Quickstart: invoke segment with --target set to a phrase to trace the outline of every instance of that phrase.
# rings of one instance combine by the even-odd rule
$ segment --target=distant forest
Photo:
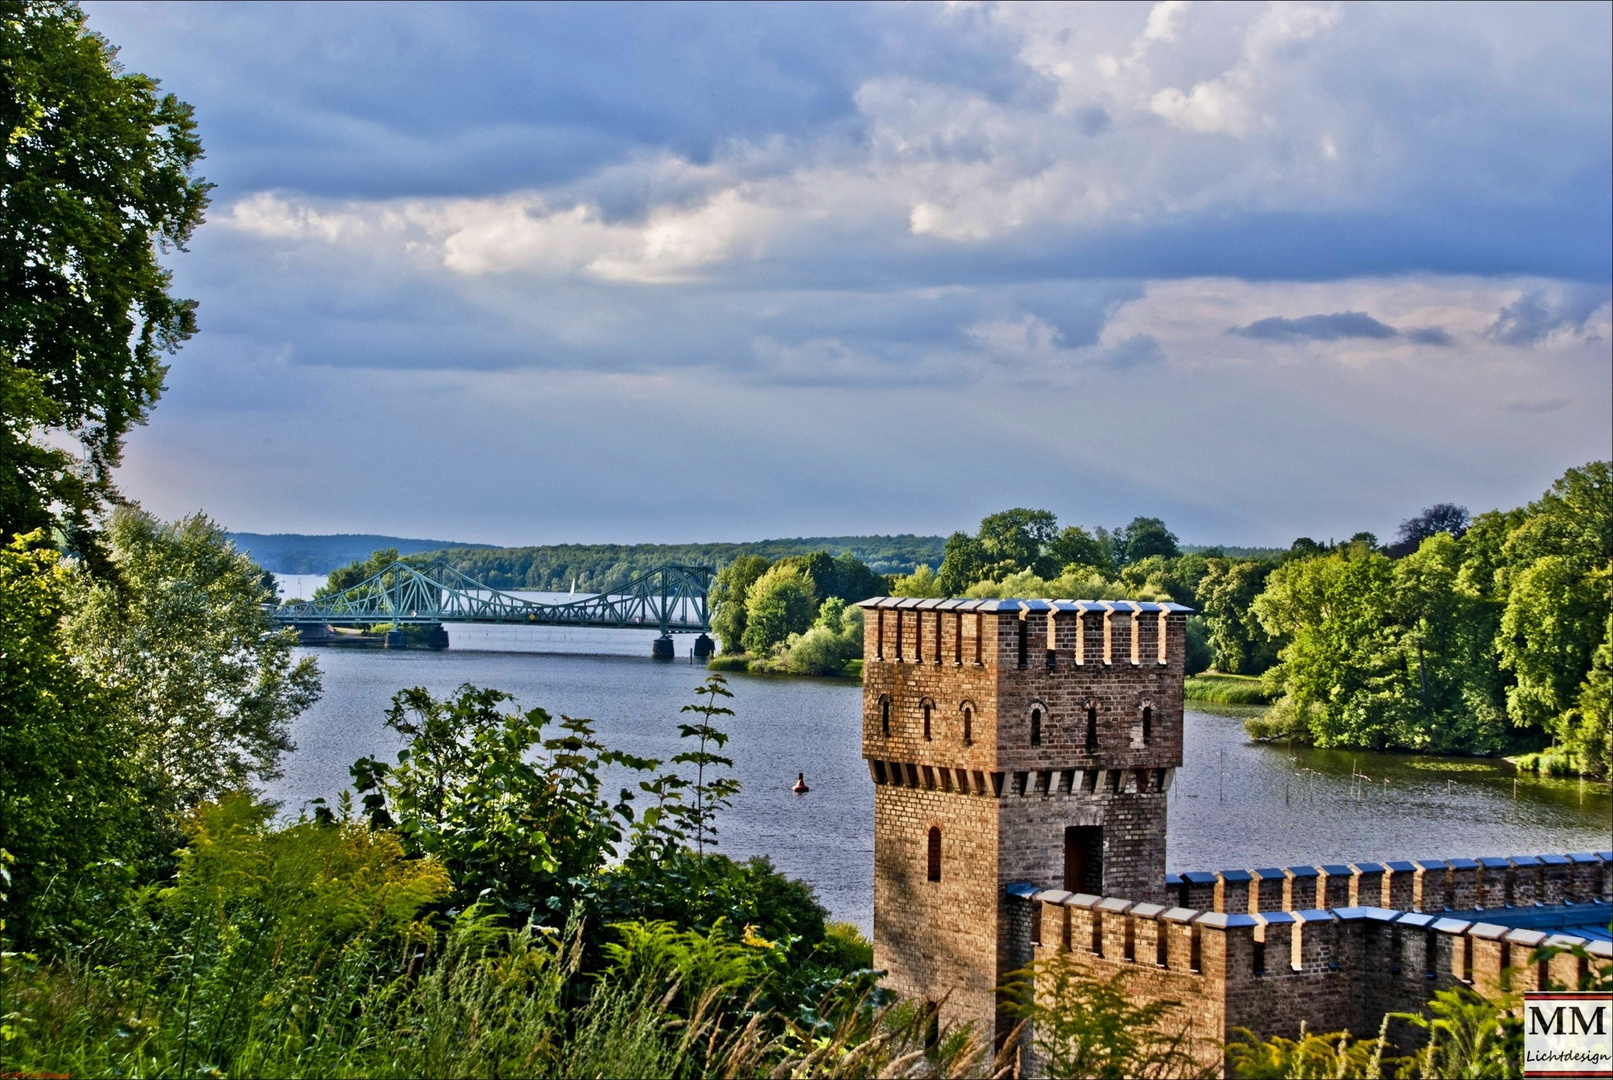
[[[276,573],[329,573],[369,560],[374,552],[391,549],[403,555],[438,555],[459,571],[493,587],[544,590],[568,590],[575,579],[578,588],[596,592],[618,585],[635,574],[668,562],[722,568],[741,556],[759,555],[771,562],[783,557],[825,551],[838,555],[848,552],[878,574],[911,574],[919,565],[938,566],[944,554],[944,538],[937,536],[852,536],[779,539],[740,543],[598,545],[576,544],[507,548],[382,537],[259,536],[255,534],[231,534],[238,547],[248,549],[259,564]]]
[[[487,546],[440,540],[406,538],[366,534],[307,535],[301,534],[261,534],[246,532],[231,532],[226,535],[239,550],[249,555],[260,566],[276,574],[327,574],[346,564],[367,559],[376,550],[389,548],[403,554],[442,550],[446,548],[469,549]]]

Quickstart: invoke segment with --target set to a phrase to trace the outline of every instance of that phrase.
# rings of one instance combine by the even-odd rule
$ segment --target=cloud
[[[1527,347],[1538,345],[1554,335],[1583,333],[1589,319],[1608,303],[1605,291],[1588,287],[1562,287],[1554,289],[1538,288],[1526,292],[1501,310],[1492,324],[1485,329],[1485,335],[1492,340],[1512,346]]]
[[[1412,328],[1402,331],[1403,336],[1412,343],[1440,346],[1450,346],[1454,344],[1454,340],[1447,331],[1439,327],[1424,327],[1422,328]]]
[[[1398,331],[1362,312],[1350,311],[1324,315],[1310,315],[1297,318],[1271,317],[1261,319],[1242,327],[1235,327],[1229,332],[1253,339],[1284,342],[1299,341],[1335,341],[1351,338],[1384,339],[1396,337]]]

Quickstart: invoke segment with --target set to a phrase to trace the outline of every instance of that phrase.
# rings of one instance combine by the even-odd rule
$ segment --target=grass
[[[1186,699],[1222,704],[1243,705],[1269,705],[1273,698],[1263,689],[1261,678],[1256,677],[1226,674],[1207,671],[1187,678],[1183,687]]]

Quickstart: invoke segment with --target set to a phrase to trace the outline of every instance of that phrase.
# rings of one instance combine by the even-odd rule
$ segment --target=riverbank
[[[745,673],[757,675],[780,675],[816,679],[826,678],[861,680],[863,673],[863,659],[846,660],[838,672],[820,673],[808,673],[789,670],[776,661],[756,659],[741,653],[714,656],[706,663],[707,670],[722,673]]]
[[[1184,684],[1184,696],[1189,700],[1219,704],[1242,705],[1269,705],[1273,700],[1263,687],[1262,681],[1259,677],[1226,674],[1210,671],[1187,677]]]

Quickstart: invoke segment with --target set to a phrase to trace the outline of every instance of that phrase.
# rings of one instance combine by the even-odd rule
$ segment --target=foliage
[[[121,507],[113,514],[107,532],[113,573],[105,576],[75,575],[69,610],[63,621],[66,641],[85,674],[105,684],[118,700],[126,751],[140,777],[161,790],[159,801],[171,808],[186,807],[259,779],[276,778],[280,756],[291,748],[289,723],[321,693],[318,671],[312,658],[295,659],[296,633],[275,628],[262,604],[267,598],[258,567],[233,549],[216,523],[198,514],[167,525],[134,508]]]
[[[1180,1002],[1144,995],[1149,999],[1139,1005],[1128,987],[1130,973],[1122,971],[1105,980],[1086,975],[1067,952],[1061,952],[1010,975],[1008,1012],[1023,1021],[1046,1076],[1075,1078],[1145,1078],[1207,1077],[1219,1074],[1219,1063],[1197,1061],[1189,1023],[1180,1013]]]
[[[19,537],[0,551],[0,795],[0,867],[9,873],[0,928],[10,940],[26,947],[84,940],[122,895],[132,866],[148,847],[138,773],[132,768],[120,727],[119,701],[71,662],[59,626],[72,598],[72,573],[53,552],[39,549],[40,533]]]
[[[707,838],[715,847],[717,830],[715,819],[718,812],[728,807],[739,790],[739,782],[730,776],[715,776],[708,781],[706,769],[733,768],[733,760],[714,752],[710,748],[723,749],[730,736],[716,725],[719,717],[733,717],[733,710],[718,704],[718,698],[729,699],[733,696],[721,674],[711,674],[695,692],[698,700],[682,707],[682,713],[696,713],[700,718],[697,722],[679,724],[680,738],[697,740],[698,749],[679,752],[671,759],[673,764],[693,765],[697,775],[691,789],[695,796],[695,805],[685,818],[685,835],[692,825],[698,856],[704,857]]]
[[[1106,577],[1114,576],[1116,569],[1110,549],[1100,539],[1078,526],[1067,526],[1047,545],[1047,552],[1056,567],[1080,566],[1089,567]]]
[[[550,736],[551,717],[544,709],[502,710],[510,694],[466,685],[444,702],[419,687],[394,695],[385,724],[410,739],[393,766],[367,756],[351,769],[371,827],[395,829],[410,857],[431,857],[447,868],[455,885],[449,899],[461,909],[479,902],[517,927],[530,921],[559,926],[608,865],[634,819],[627,790],[613,801],[604,794],[601,774],[607,765],[647,771],[658,763],[603,748],[588,721],[564,717]],[[639,835],[648,839],[658,826],[657,813],[639,821]]]
[[[112,490],[111,477],[129,427],[143,422],[162,390],[166,367],[160,358],[195,333],[195,303],[170,295],[171,278],[158,253],[182,247],[202,218],[210,186],[191,175],[202,153],[189,106],[170,95],[159,95],[155,79],[122,71],[107,40],[87,29],[84,13],[73,3],[7,1],[0,10],[0,129],[7,150],[0,160],[0,417],[0,539],[54,524],[82,530]],[[79,443],[83,461],[62,446],[67,439]]]
[[[760,555],[743,555],[718,572],[708,593],[708,602],[712,613],[712,630],[716,634],[724,652],[735,653],[743,650],[743,635],[746,627],[748,594],[751,587],[768,569],[769,562]]]
[[[1177,536],[1168,529],[1163,521],[1157,518],[1136,517],[1126,526],[1113,534],[1112,546],[1115,562],[1123,566],[1139,562],[1150,557],[1176,558],[1180,553]]]
[[[745,627],[740,639],[745,651],[756,657],[767,657],[792,634],[802,633],[811,627],[819,606],[811,582],[798,566],[781,563],[770,568],[749,587],[745,603]]]
[[[921,565],[912,574],[898,576],[892,581],[889,595],[899,597],[930,598],[938,598],[945,595],[941,587],[941,578],[927,566]]]
[[[1107,580],[1095,571],[1084,567],[1073,566],[1053,579],[1045,579],[1029,571],[1009,575],[998,581],[981,581],[965,590],[964,596],[983,598],[1035,598],[1086,599],[1092,600],[1133,598],[1138,599],[1154,599],[1156,595],[1150,591],[1138,596],[1118,583]]]
[[[568,591],[575,580],[579,590],[594,592],[610,591],[635,575],[667,563],[725,568],[743,557],[761,558],[764,568],[784,558],[808,558],[820,553],[833,557],[838,567],[855,562],[864,566],[825,594],[856,600],[854,582],[893,573],[910,573],[917,565],[937,565],[942,558],[943,538],[905,534],[896,536],[850,536],[786,539],[736,543],[597,545],[575,544],[506,548],[477,545],[435,545],[395,544],[403,551],[425,552],[480,582],[496,588]],[[276,537],[280,544],[264,545],[264,563],[281,572],[322,572],[332,569],[336,560],[349,557],[350,543],[340,545],[341,553],[322,559],[319,554],[333,537]],[[884,589],[881,585],[865,595],[875,595]],[[392,538],[376,537],[382,543]]]
[[[1199,584],[1199,603],[1208,631],[1213,667],[1228,674],[1259,675],[1275,664],[1281,642],[1272,638],[1252,611],[1253,601],[1263,590],[1275,564],[1267,560],[1235,560],[1212,558],[1207,561],[1206,574]]]
[[[1459,540],[1468,529],[1471,520],[1467,508],[1449,503],[1439,503],[1424,509],[1419,515],[1405,521],[1400,525],[1396,540],[1388,549],[1388,553],[1397,559],[1418,550],[1424,540],[1443,532]],[[1371,536],[1371,534],[1356,534],[1360,536]],[[1377,539],[1372,536],[1374,547]]]
[[[1250,676],[1242,676],[1213,672],[1206,672],[1188,677],[1185,682],[1184,693],[1189,700],[1204,701],[1222,704],[1253,705],[1269,704],[1271,699],[1261,680]]]
[[[798,566],[811,584],[814,595],[821,600],[837,598],[848,603],[854,603],[884,593],[888,585],[887,579],[871,571],[869,567],[849,552],[834,556],[825,550],[801,556],[784,558],[781,562]],[[927,564],[919,564],[927,571]]]
[[[1505,995],[1493,1000],[1462,986],[1439,992],[1427,1005],[1428,1014],[1394,1014],[1427,1033],[1428,1041],[1416,1056],[1420,1077],[1477,1080],[1484,1078],[1510,1078],[1519,1076],[1523,1053],[1522,1023],[1513,1014],[1521,999],[1519,995]]]
[[[837,597],[829,597],[820,605],[817,620],[805,633],[790,636],[778,665],[791,674],[834,675],[843,673],[847,661],[861,657],[863,653],[863,609],[849,606]]]
[[[1392,1056],[1386,1056],[1389,1016],[1385,1016],[1379,1036],[1371,1041],[1353,1041],[1349,1032],[1342,1031],[1319,1035],[1308,1031],[1302,1021],[1298,1041],[1276,1036],[1263,1041],[1249,1029],[1239,1027],[1225,1049],[1232,1076],[1240,1080],[1384,1080],[1386,1065],[1392,1076],[1404,1062]]]

